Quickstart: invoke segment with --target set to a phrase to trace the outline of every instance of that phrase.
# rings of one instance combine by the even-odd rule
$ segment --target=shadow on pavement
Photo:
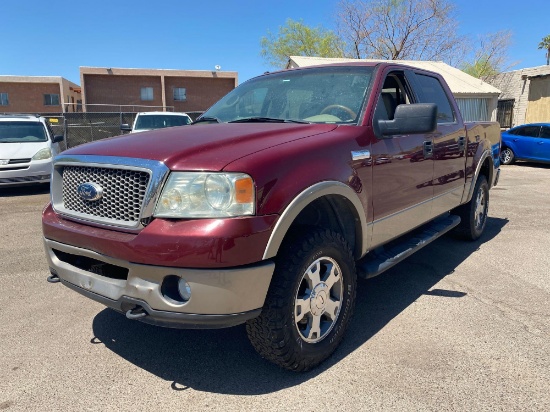
[[[482,244],[496,237],[507,223],[505,219],[489,218],[484,236],[477,242],[465,242],[449,236],[442,237],[380,276],[366,281],[359,280],[355,313],[346,337],[333,356],[313,371],[301,374],[285,371],[262,359],[249,344],[243,325],[227,329],[213,330],[186,330],[166,329],[128,320],[124,316],[109,309],[102,310],[93,320],[94,344],[103,344],[110,350],[135,365],[165,380],[173,390],[184,390],[190,388],[200,391],[227,394],[252,395],[270,393],[305,382],[330,368],[366,342],[423,294],[435,295],[445,299],[455,299],[463,297],[465,292],[431,288],[451,273],[471,255],[477,252]]]
[[[546,169],[550,169],[550,163],[541,163],[526,161],[518,161],[512,165],[514,166],[529,167],[533,168]],[[508,166],[503,166],[506,167]]]
[[[18,186],[0,187],[0,197],[7,197],[28,196],[33,195],[48,194],[50,191],[50,185],[45,183],[40,184],[35,184],[22,186]]]

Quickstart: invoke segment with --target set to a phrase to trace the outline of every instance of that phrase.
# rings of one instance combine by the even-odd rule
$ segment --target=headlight
[[[164,187],[156,206],[154,216],[158,217],[179,218],[208,218],[242,216],[254,214],[254,205],[255,201],[254,184],[251,177],[242,173],[212,173],[190,172],[173,172]]]
[[[52,153],[50,149],[48,148],[44,148],[40,150],[32,157],[32,160],[43,160],[48,159],[52,157]]]

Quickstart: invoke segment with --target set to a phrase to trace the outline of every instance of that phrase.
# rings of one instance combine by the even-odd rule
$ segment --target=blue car
[[[512,163],[517,160],[526,160],[540,162],[546,162],[550,163],[550,123],[538,123],[534,124],[528,124],[515,127],[507,131],[502,133],[501,163],[507,165]]]

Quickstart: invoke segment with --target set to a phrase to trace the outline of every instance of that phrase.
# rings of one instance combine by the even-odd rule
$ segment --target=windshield
[[[48,140],[44,127],[40,122],[5,121],[7,122],[0,122],[0,143],[13,143],[36,142],[44,142]]]
[[[191,123],[191,119],[187,116],[167,115],[160,114],[156,115],[140,115],[138,116],[134,130],[149,129],[155,129],[178,126],[186,125]]]
[[[242,122],[247,119],[251,121],[271,121],[276,120],[292,122],[357,124],[370,83],[373,71],[373,67],[356,66],[352,67],[325,67],[288,71],[260,77],[249,80],[232,91],[203,114],[202,118],[208,118],[223,122]]]

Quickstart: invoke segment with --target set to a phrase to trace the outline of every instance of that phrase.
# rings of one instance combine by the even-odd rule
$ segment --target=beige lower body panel
[[[274,262],[264,261],[252,266],[224,269],[191,269],[137,264],[119,260],[88,250],[44,239],[48,263],[63,283],[82,289],[89,296],[94,294],[112,301],[118,301],[122,298],[127,297],[145,302],[153,310],[183,314],[204,315],[229,315],[257,310],[263,306],[274,268]],[[113,279],[80,269],[58,258],[53,249],[73,255],[82,256],[128,269],[128,279]],[[191,289],[191,299],[185,303],[178,304],[165,298],[161,292],[162,280],[169,275],[176,275],[186,280]]]

